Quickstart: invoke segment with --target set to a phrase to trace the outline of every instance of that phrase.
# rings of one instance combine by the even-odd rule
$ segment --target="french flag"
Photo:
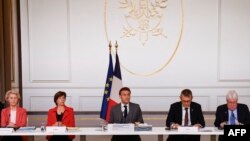
[[[122,84],[122,79],[120,66],[118,54],[116,52],[116,60],[115,67],[113,75],[112,86],[109,100],[108,105],[108,107],[106,117],[106,121],[109,121],[110,117],[110,114],[112,107],[120,102],[119,94],[119,90],[121,89],[123,85]]]

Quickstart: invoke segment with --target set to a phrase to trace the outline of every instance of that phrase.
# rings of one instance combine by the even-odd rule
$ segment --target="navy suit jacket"
[[[237,113],[238,121],[243,124],[250,124],[250,115],[249,110],[247,106],[248,105],[238,103],[237,108]],[[220,124],[223,122],[228,121],[228,111],[227,104],[223,104],[223,105],[218,106],[216,112],[216,118],[214,124],[216,127],[220,127]]]
[[[180,125],[182,124],[182,104],[181,102],[177,102],[172,104],[171,105],[166,122],[166,126],[169,127],[170,127],[172,122],[177,123]],[[198,124],[199,124],[203,127],[205,127],[205,123],[202,111],[201,105],[197,103],[193,102],[191,102],[190,109],[190,115],[191,121],[191,125]]]

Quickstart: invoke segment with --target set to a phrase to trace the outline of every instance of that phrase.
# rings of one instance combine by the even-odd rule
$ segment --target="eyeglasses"
[[[190,100],[182,100],[182,102],[186,103],[190,103],[192,101]]]

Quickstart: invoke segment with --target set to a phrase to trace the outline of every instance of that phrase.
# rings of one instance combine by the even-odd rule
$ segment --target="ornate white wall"
[[[153,72],[165,64],[170,58],[177,46],[179,48],[170,63],[160,72],[150,76],[142,76],[134,75],[122,68],[123,85],[131,87],[133,96],[132,100],[140,104],[143,111],[167,111],[171,103],[178,100],[179,92],[185,88],[190,88],[193,92],[196,101],[202,104],[203,111],[214,111],[219,104],[225,103],[224,97],[228,90],[234,89],[240,94],[240,102],[250,105],[250,55],[247,55],[250,51],[250,15],[250,1],[246,0],[183,0],[183,16],[181,10],[181,0],[169,0],[166,8],[160,9],[163,14],[159,26],[167,37],[159,35],[152,36],[152,32],[138,34],[134,36],[121,38],[125,26],[124,15],[128,14],[126,9],[119,8],[118,3],[109,0],[22,0],[21,4],[22,50],[23,82],[23,101],[24,107],[31,111],[45,111],[54,105],[53,100],[54,93],[60,90],[66,91],[68,95],[67,103],[78,111],[99,111],[100,109],[108,63],[108,40],[112,40],[113,46],[116,39],[119,44],[120,63],[130,70],[140,74]],[[159,19],[152,19],[150,26],[154,25]],[[180,33],[183,19],[183,34]],[[137,21],[130,21],[133,25]],[[180,38],[179,46],[177,45]]]

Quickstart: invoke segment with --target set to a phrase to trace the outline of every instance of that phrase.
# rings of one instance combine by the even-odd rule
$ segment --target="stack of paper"
[[[67,131],[69,132],[73,132],[80,131],[80,128],[78,127],[67,127]]]
[[[150,125],[146,123],[142,124],[139,124],[135,126],[135,131],[152,131],[152,125]]]
[[[28,126],[26,127],[21,127],[16,131],[35,131],[36,129],[36,127],[34,126]]]

